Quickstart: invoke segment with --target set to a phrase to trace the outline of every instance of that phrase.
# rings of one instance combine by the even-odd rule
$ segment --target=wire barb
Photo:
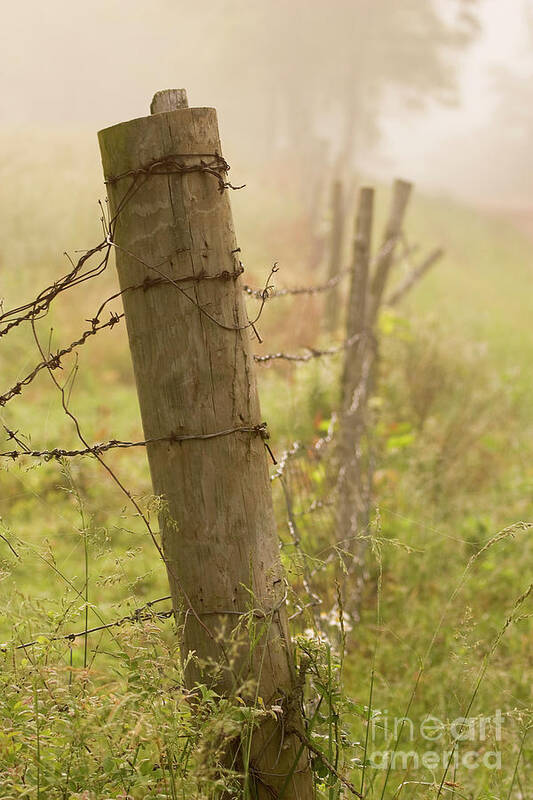
[[[231,168],[223,157],[217,153],[209,154],[179,153],[168,155],[163,158],[154,160],[141,167],[126,171],[118,175],[105,178],[105,185],[113,184],[127,177],[131,177],[135,180],[140,176],[178,174],[182,175],[197,172],[211,174],[218,180],[220,193],[224,192],[227,188],[235,190],[242,189],[246,185],[236,186],[225,180],[225,176]],[[182,159],[193,158],[200,159],[198,163],[188,164]]]
[[[20,457],[25,456],[36,458],[42,458],[46,461],[64,458],[71,458],[89,455],[99,455],[114,449],[124,449],[147,446],[153,444],[165,442],[172,443],[179,443],[189,441],[208,440],[215,439],[238,433],[249,433],[259,436],[266,444],[269,434],[266,421],[255,425],[239,426],[205,434],[196,433],[192,434],[182,434],[172,433],[166,436],[154,437],[137,441],[124,441],[116,439],[77,449],[71,449],[55,448],[47,450],[33,450],[28,447],[17,437],[15,433],[6,429],[9,439],[15,440],[21,449],[12,451],[0,452],[0,458],[16,460]]]

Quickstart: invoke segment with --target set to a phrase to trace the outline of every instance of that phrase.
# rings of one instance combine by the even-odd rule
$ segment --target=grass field
[[[533,256],[530,238],[502,216],[479,212],[447,199],[416,194],[408,216],[406,235],[424,251],[441,244],[447,255],[400,309],[383,314],[380,378],[373,406],[372,442],[377,462],[367,577],[359,619],[346,634],[344,653],[328,685],[346,731],[345,772],[358,787],[364,767],[367,798],[436,798],[442,771],[442,752],[450,750],[450,722],[462,716],[471,720],[471,738],[460,745],[460,752],[475,751],[470,763],[451,767],[440,796],[505,799],[532,797],[533,751],[531,693],[533,658],[531,579],[533,555],[529,520],[533,520],[533,414],[528,369],[533,353],[531,315]],[[0,506],[0,637],[3,641],[0,752],[0,797],[40,798],[198,797],[192,765],[209,741],[209,720],[219,719],[207,695],[198,718],[171,688],[180,682],[173,623],[153,620],[67,641],[51,642],[49,637],[113,621],[167,592],[164,570],[142,525],[114,483],[91,458],[62,463],[2,462]],[[84,137],[34,137],[6,139],[8,153],[0,185],[2,294],[5,308],[18,305],[67,270],[62,250],[90,247],[100,236],[96,198],[102,195],[95,144]],[[237,230],[250,283],[260,285],[273,261],[281,262],[279,284],[317,283],[325,276],[308,274],[305,231],[296,200],[275,178],[258,177],[232,198]],[[71,402],[90,441],[142,438],[124,327],[119,324],[82,348]],[[262,369],[259,376],[263,411],[278,455],[296,439],[311,443],[322,435],[337,404],[340,358],[334,357],[309,366]],[[1,410],[1,421],[37,448],[76,445],[76,436],[46,372]],[[267,305],[262,324],[265,352],[327,342],[318,325],[323,302],[315,297],[303,300],[279,299]],[[116,281],[111,272],[62,299],[38,329],[44,344],[51,338],[51,351],[77,337]],[[38,356],[31,332],[21,329],[0,341],[2,392],[30,371]],[[155,511],[144,454],[141,450],[110,454],[108,460],[152,517]],[[396,751],[434,752],[441,761],[416,769],[400,759],[387,773],[378,754],[391,748],[399,731],[393,720],[407,716]],[[303,524],[306,552],[320,558],[334,517],[326,510]],[[290,546],[280,485],[273,486],[286,565],[296,588],[301,584],[301,559]],[[339,620],[332,614],[328,642],[296,626],[327,662],[328,648],[339,651]],[[297,501],[303,508],[324,481],[318,468],[298,490]],[[438,739],[427,740],[420,727],[428,714],[444,721]],[[335,587],[319,577],[325,617],[335,605]],[[378,222],[383,220],[389,192],[379,189]],[[323,797],[339,797],[340,788],[324,780]],[[37,646],[16,651],[13,646],[38,639]],[[171,750],[183,736],[189,749]],[[73,359],[63,367],[64,377],[76,366]],[[322,725],[331,734],[331,716]],[[499,752],[502,765],[490,761]]]

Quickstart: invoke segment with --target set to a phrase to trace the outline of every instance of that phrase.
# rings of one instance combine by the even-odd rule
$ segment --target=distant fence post
[[[175,609],[180,619],[182,657],[195,653],[186,670],[186,681],[213,683],[219,691],[229,694],[253,678],[265,703],[284,710],[269,713],[253,733],[249,769],[253,796],[264,800],[276,796],[284,785],[284,800],[310,800],[314,795],[308,755],[298,736],[302,723],[285,603],[286,586],[279,553],[250,338],[252,332],[245,309],[240,278],[240,263],[226,184],[227,164],[222,160],[216,112],[213,108],[188,108],[183,90],[156,94],[152,107],[153,115],[118,124],[98,133],[112,216],[111,235],[114,246],[145,437],[153,440],[147,447],[154,492],[163,499],[160,521],[163,550]],[[251,652],[246,634],[251,625],[264,632]]]
[[[353,391],[358,384],[360,376],[361,358],[364,344],[362,340],[366,330],[367,294],[372,231],[373,223],[374,189],[369,187],[362,187],[360,191],[358,208],[356,216],[355,236],[353,248],[352,269],[347,307],[346,324],[346,340],[350,341],[356,337],[353,345],[347,348],[345,354],[342,381],[342,403],[343,409],[352,402]]]
[[[403,223],[412,188],[412,183],[398,179],[394,181],[389,215],[384,234],[381,249],[377,255],[375,267],[370,287],[368,314],[369,325],[374,325],[377,318],[391,267],[394,261],[395,252],[402,232]]]
[[[346,334],[346,339],[353,342],[346,350],[345,354],[341,388],[342,395],[337,454],[339,473],[338,480],[337,539],[342,549],[356,553],[355,537],[360,534],[360,519],[363,506],[363,482],[361,472],[362,461],[361,442],[365,421],[368,373],[372,347],[371,334],[367,329],[367,305],[371,243],[373,219],[374,189],[364,186],[360,192],[356,218],[351,280],[348,299]]]
[[[370,468],[365,469],[362,440],[365,432],[368,401],[375,379],[377,352],[376,325],[390,271],[402,230],[403,222],[412,186],[408,181],[396,180],[393,185],[391,205],[381,248],[374,259],[373,274],[370,275],[370,258],[373,217],[373,189],[363,188],[360,193],[356,224],[352,275],[347,314],[347,339],[358,337],[353,345],[346,349],[342,386],[342,401],[337,451],[338,477],[337,540],[342,548],[353,553],[356,565],[361,563],[366,540],[359,538],[367,533],[372,476]],[[346,598],[351,609],[357,601],[358,587],[354,586],[354,598]]]
[[[335,180],[332,189],[332,216],[330,240],[329,265],[328,280],[335,280],[342,267],[342,261],[344,234],[344,219],[345,215],[343,186],[341,180]],[[334,285],[329,291],[326,299],[325,316],[326,330],[331,333],[336,330],[339,318],[339,290],[338,285]]]

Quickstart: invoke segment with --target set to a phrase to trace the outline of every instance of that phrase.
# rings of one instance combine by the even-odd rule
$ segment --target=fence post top
[[[182,89],[166,89],[156,92],[153,97],[150,106],[150,113],[153,114],[168,112],[183,108],[188,108],[188,102],[186,90]]]

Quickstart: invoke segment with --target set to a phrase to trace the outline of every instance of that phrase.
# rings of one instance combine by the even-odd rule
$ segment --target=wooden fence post
[[[337,539],[344,550],[356,553],[355,538],[360,532],[360,519],[363,508],[363,482],[361,472],[361,442],[367,398],[366,385],[373,344],[367,329],[367,305],[369,268],[373,220],[374,189],[364,186],[360,192],[356,219],[351,281],[348,300],[346,341],[354,340],[353,344],[346,349],[341,388],[342,393],[337,455],[339,469],[338,494]]]
[[[381,248],[376,257],[373,275],[369,276],[373,209],[373,192],[370,188],[361,190],[357,217],[352,280],[350,291],[347,319],[347,337],[360,335],[358,342],[346,350],[342,387],[342,405],[337,452],[338,470],[337,488],[338,494],[337,525],[337,539],[341,546],[353,554],[355,566],[361,564],[365,549],[365,540],[357,538],[367,533],[372,476],[369,468],[363,478],[363,461],[362,441],[366,425],[367,406],[375,378],[377,354],[376,324],[397,245],[401,236],[404,217],[412,187],[410,183],[396,179],[393,186],[391,206]],[[359,586],[354,586],[354,597],[347,598],[348,609],[353,610],[358,601]]]
[[[368,313],[368,321],[370,325],[374,325],[377,318],[391,267],[394,261],[395,251],[402,232],[403,221],[412,189],[411,183],[398,179],[394,181],[389,217],[386,225],[381,249],[377,256],[374,273],[370,287]]]
[[[182,91],[156,94],[152,116],[126,121],[98,133],[112,216],[111,228],[145,437],[153,440],[147,447],[154,492],[164,501],[160,516],[163,551],[175,610],[180,619],[181,655],[195,654],[186,667],[187,683],[207,682],[229,695],[252,679],[266,705],[283,708],[266,716],[253,733],[249,769],[253,797],[271,800],[284,786],[284,800],[310,800],[314,793],[308,754],[297,735],[303,727],[285,605],[286,585],[280,561],[253,360],[250,347],[251,328],[247,318],[239,276],[241,271],[219,138],[216,110],[209,108],[188,108]],[[251,624],[264,633],[252,650],[246,632]],[[231,645],[244,634],[244,645]],[[255,690],[245,696],[252,703]]]
[[[332,194],[332,220],[330,242],[329,267],[328,280],[335,279],[342,267],[341,261],[342,257],[344,234],[344,210],[343,187],[341,180],[334,180]],[[326,300],[325,315],[326,330],[331,333],[335,332],[339,318],[339,288],[337,284],[328,291]]]
[[[346,328],[346,338],[348,342],[357,337],[361,337],[354,342],[353,346],[346,349],[342,381],[342,408],[351,403],[354,390],[358,384],[363,346],[362,338],[366,329],[366,322],[365,318],[367,301],[367,291],[373,220],[374,189],[369,187],[362,187],[359,196],[359,203],[356,218],[351,280],[348,298]]]

